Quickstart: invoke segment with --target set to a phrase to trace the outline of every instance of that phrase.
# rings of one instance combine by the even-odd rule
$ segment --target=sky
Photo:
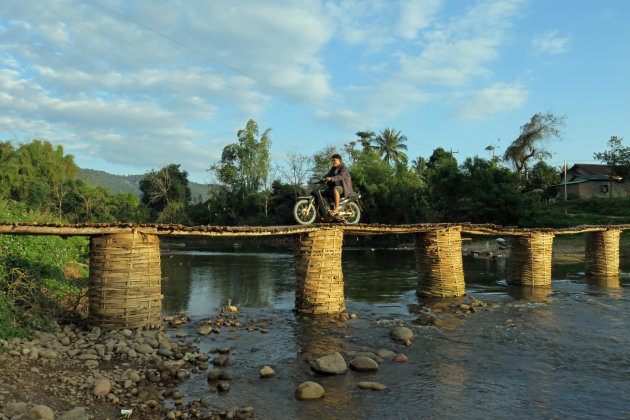
[[[205,183],[213,180],[208,168],[219,160],[223,147],[237,141],[237,133],[252,118],[263,131],[270,128],[272,160],[281,165],[289,151],[309,156],[329,145],[340,146],[356,138],[356,131],[394,129],[407,137],[408,158],[429,157],[437,146],[454,152],[458,162],[473,156],[490,157],[489,145],[500,156],[536,112],[567,116],[560,139],[547,142],[551,164],[595,163],[593,153],[604,151],[611,136],[630,137],[630,0],[577,1],[573,0],[370,0],[302,0],[298,1],[254,0],[45,0],[0,0],[0,140],[26,143],[38,137],[63,146],[79,166],[119,174],[140,174],[173,163],[180,164],[192,181]]]

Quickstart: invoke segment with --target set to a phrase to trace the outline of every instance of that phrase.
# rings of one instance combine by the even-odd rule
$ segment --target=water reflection
[[[587,290],[590,294],[602,296],[610,296],[619,299],[623,297],[623,293],[619,276],[599,277],[586,276]]]
[[[289,255],[256,253],[243,254],[239,253],[223,253],[198,251],[190,252],[173,251],[164,254],[162,266],[163,274],[167,279],[163,283],[164,300],[163,305],[165,312],[187,311],[200,314],[208,313],[225,304],[230,299],[235,306],[258,307],[268,307],[281,304],[291,308],[293,304],[293,296],[295,288],[293,257]]]
[[[550,296],[553,292],[552,287],[548,286],[523,286],[507,285],[507,294],[511,297],[516,300],[526,300],[530,302],[551,302]]]

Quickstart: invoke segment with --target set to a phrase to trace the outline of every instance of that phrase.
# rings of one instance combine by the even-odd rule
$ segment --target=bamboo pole
[[[159,327],[161,322],[161,273],[159,240],[157,236],[137,232],[133,233],[97,236],[90,239],[90,269],[88,294],[89,300],[89,321],[91,325],[109,328],[118,328]]]
[[[453,226],[427,232],[415,233],[415,242],[416,262],[418,273],[418,295],[426,297],[439,297],[443,298],[461,296],[465,295],[465,287],[462,258],[461,235],[461,226]]]
[[[314,232],[301,234],[296,236],[295,249],[296,294],[295,307],[299,312],[309,314],[336,314],[345,310],[343,272],[342,271],[342,255],[343,229],[322,229]]]
[[[507,283],[511,285],[532,286],[551,286],[551,272],[552,250],[554,234],[547,232],[531,232],[527,235],[511,237],[511,247],[510,256],[507,266]]]

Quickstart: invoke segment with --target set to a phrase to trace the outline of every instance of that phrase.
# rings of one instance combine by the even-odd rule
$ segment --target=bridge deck
[[[517,236],[528,235],[532,233],[551,233],[558,235],[602,231],[613,229],[622,230],[630,230],[630,224],[618,225],[582,225],[569,228],[554,229],[550,228],[529,228],[507,227],[489,224],[451,223],[437,223],[398,225],[374,224],[361,224],[352,226],[340,224],[323,224],[284,226],[212,226],[208,225],[187,227],[183,225],[118,223],[108,224],[99,223],[65,224],[21,222],[0,222],[0,234],[21,235],[91,236],[137,232],[162,236],[213,237],[253,237],[289,235],[312,232],[324,229],[342,229],[345,233],[359,235],[408,234],[452,227],[461,227],[462,233],[473,235],[506,236]]]

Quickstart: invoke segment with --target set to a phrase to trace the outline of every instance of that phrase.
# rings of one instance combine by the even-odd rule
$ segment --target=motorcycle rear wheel
[[[361,217],[361,210],[358,204],[354,202],[349,202],[344,212],[350,213],[348,215],[344,215],[343,219],[345,224],[353,225],[358,223]]]
[[[295,219],[299,224],[306,225],[313,223],[316,217],[317,213],[314,204],[305,199],[297,200],[293,210],[293,214]]]

